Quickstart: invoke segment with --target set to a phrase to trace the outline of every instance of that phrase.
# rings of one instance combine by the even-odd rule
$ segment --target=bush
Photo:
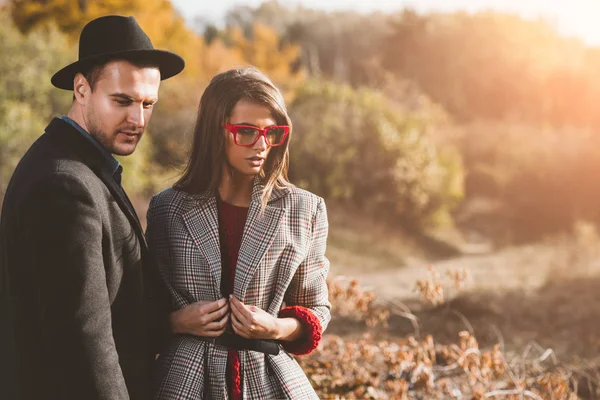
[[[291,166],[290,173],[293,181],[327,198],[357,206],[371,215],[397,219],[416,227],[423,227],[449,220],[449,213],[462,195],[462,172],[460,159],[450,148],[442,149],[436,146],[430,136],[439,121],[434,113],[410,111],[405,109],[397,111],[377,92],[366,89],[354,90],[348,86],[343,86],[313,80],[299,90],[290,106],[294,129],[291,150]]]
[[[4,55],[0,60],[0,194],[3,194],[14,169],[23,154],[36,138],[40,136],[51,117],[67,110],[71,94],[54,88],[49,81],[52,74],[68,63],[75,51],[70,51],[65,37],[53,28],[38,29],[27,35],[22,35],[10,20],[10,16],[6,10],[0,9],[0,54]]]

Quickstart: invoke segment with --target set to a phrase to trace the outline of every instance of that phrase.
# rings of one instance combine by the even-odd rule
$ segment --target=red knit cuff
[[[293,341],[282,341],[281,343],[285,350],[292,354],[301,355],[308,354],[314,350],[318,345],[322,336],[322,330],[320,322],[316,316],[307,308],[300,306],[290,306],[282,309],[279,313],[279,318],[295,318],[300,321],[304,328],[304,335],[301,337]]]

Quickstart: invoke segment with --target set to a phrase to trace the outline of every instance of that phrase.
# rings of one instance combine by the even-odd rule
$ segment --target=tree
[[[151,39],[155,48],[165,48],[180,54],[187,62],[184,75],[196,76],[202,73],[201,64],[204,43],[201,37],[186,27],[185,20],[175,9],[170,1],[160,0],[131,0],[126,2],[118,0],[99,0],[95,1],[83,0],[76,1],[66,0],[11,0],[11,7],[13,20],[22,32],[28,32],[36,27],[51,24],[57,25],[58,29],[68,35],[72,43],[76,43],[83,27],[90,21],[101,16],[112,14],[127,15],[134,15],[138,22]]]
[[[13,19],[20,30],[25,34],[40,25],[44,25],[48,23],[55,23],[61,31],[73,38],[78,37],[79,33],[84,25],[89,21],[100,16],[114,13],[124,15],[129,15],[139,8],[144,2],[137,0],[133,0],[125,2],[118,0],[80,0],[76,1],[68,0],[10,0]]]
[[[384,39],[392,33],[391,19],[383,14],[375,14],[365,15],[354,12],[325,12],[299,7],[291,8],[282,6],[276,1],[266,1],[256,8],[248,7],[238,7],[227,13],[227,23],[229,27],[238,27],[245,36],[252,37],[252,26],[259,24],[267,25],[275,29],[283,43],[294,43],[300,47],[298,64],[311,75],[330,79],[340,83],[348,83],[356,87],[363,85],[376,86],[380,84],[383,70],[380,64],[381,55],[385,48]]]
[[[388,46],[383,56],[383,65],[392,73],[414,81],[437,102],[441,104],[460,121],[471,121],[479,118],[500,120],[505,119],[528,121],[538,123],[551,120],[556,107],[552,104],[559,99],[546,97],[545,85],[556,71],[578,69],[585,64],[585,48],[581,42],[560,37],[554,28],[546,21],[529,21],[515,15],[487,12],[472,14],[463,13],[419,15],[411,11],[405,11],[397,16],[394,31],[387,39]]]
[[[231,44],[231,49],[239,54],[240,58],[247,64],[252,65],[256,67],[265,73],[285,91],[291,89],[303,80],[303,73],[293,67],[298,58],[300,48],[296,45],[288,43],[283,43],[275,30],[271,27],[256,22],[252,27],[252,33],[249,39],[244,35],[240,27],[236,27],[230,28],[227,33],[227,37]]]

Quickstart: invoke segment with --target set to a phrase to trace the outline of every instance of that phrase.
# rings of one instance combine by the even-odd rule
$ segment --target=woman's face
[[[226,136],[226,155],[229,165],[233,168],[235,173],[252,178],[259,174],[271,149],[267,144],[264,136],[261,135],[254,145],[248,147],[237,145],[234,140],[234,134],[226,129],[223,130]],[[257,127],[262,129],[276,125],[276,122],[267,106],[261,104],[247,99],[240,99],[233,109],[228,123],[235,125],[248,125]]]

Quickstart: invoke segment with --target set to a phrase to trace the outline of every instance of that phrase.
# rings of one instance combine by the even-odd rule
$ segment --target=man
[[[134,152],[157,102],[160,81],[178,74],[184,67],[184,60],[174,53],[156,50],[133,17],[105,16],[90,22],[80,34],[79,60],[57,72],[52,78],[53,86],[74,91],[73,104],[67,115],[53,120],[20,161],[7,188],[1,215],[0,240],[0,399],[149,399],[151,387],[151,369],[161,334],[166,332],[168,307],[156,268],[149,259],[143,232],[134,210],[120,184],[122,168],[112,155],[128,155]]]

